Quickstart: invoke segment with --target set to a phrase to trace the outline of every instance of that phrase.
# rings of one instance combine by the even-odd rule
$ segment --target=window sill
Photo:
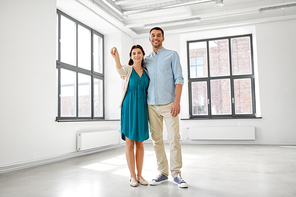
[[[61,119],[57,120],[57,119],[54,121],[59,122],[93,122],[100,121],[98,122],[103,121],[120,121],[120,119]]]
[[[210,118],[206,117],[193,117],[189,118],[181,118],[181,120],[218,120],[225,119],[229,120],[234,119],[262,119],[262,117],[214,117]]]

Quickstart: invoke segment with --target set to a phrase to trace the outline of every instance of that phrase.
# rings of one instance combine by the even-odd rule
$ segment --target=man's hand
[[[175,100],[171,108],[171,112],[170,112],[172,115],[172,117],[176,117],[180,112],[180,102],[177,102]]]
[[[180,112],[180,102],[182,90],[182,85],[180,84],[176,84],[176,94],[174,102],[171,108],[171,111],[172,117],[176,117]]]

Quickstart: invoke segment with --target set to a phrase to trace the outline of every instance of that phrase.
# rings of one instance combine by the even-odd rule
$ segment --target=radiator
[[[120,140],[120,132],[117,130],[108,130],[104,131],[85,132],[81,132],[77,133],[77,149],[78,151],[90,149],[99,148],[104,146],[113,145],[119,144]]]
[[[189,139],[196,140],[255,140],[255,127],[192,127],[187,129],[189,129]]]

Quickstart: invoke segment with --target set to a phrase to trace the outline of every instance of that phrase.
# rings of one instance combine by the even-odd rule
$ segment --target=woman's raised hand
[[[110,52],[112,56],[115,60],[116,66],[116,68],[120,69],[122,66],[120,62],[119,54],[117,48],[116,47],[112,47]]]
[[[116,47],[111,48],[111,51],[110,52],[113,58],[115,59],[119,59],[119,55],[118,51]]]

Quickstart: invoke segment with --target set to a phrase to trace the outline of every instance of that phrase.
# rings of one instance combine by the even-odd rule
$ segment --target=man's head
[[[151,29],[149,33],[150,33],[150,35],[153,30],[157,30],[161,31],[163,37],[164,37],[164,33],[163,29],[162,29],[159,27],[155,27]]]
[[[149,33],[149,40],[151,43],[153,47],[154,48],[158,49],[162,48],[162,43],[164,40],[164,31],[159,27],[155,27],[151,29]]]

